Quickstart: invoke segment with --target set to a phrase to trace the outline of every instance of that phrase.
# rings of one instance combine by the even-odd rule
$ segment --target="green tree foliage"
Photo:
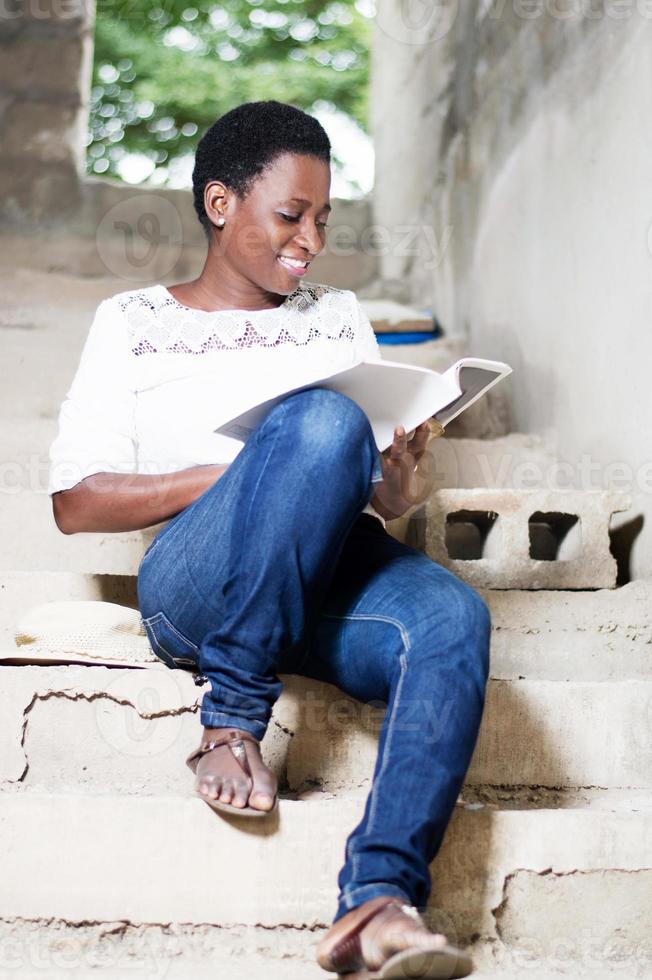
[[[186,0],[98,0],[88,143],[88,172],[118,176],[117,165],[125,153],[143,153],[159,167],[167,168],[174,159],[194,151],[199,136],[220,115],[242,102],[264,99],[287,101],[309,112],[325,103],[351,116],[366,131],[371,12],[366,10],[367,0],[230,0],[220,5],[202,1],[191,7]]]

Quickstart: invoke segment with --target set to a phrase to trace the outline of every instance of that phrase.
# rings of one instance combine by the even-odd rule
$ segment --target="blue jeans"
[[[386,705],[373,779],[362,819],[347,839],[334,922],[352,908],[378,895],[395,895],[423,910],[431,891],[429,865],[437,852],[464,779],[477,738],[488,675],[490,621],[486,605],[478,593],[422,553],[395,540],[372,515],[361,513],[382,476],[380,457],[367,416],[348,396],[317,387],[290,395],[267,414],[222,476],[162,529],[146,551],[138,571],[138,603],[153,650],[167,666],[200,670],[212,687],[203,697],[200,718],[205,727],[239,726],[261,740],[282,687],[278,673],[292,673],[325,681],[361,702]]]

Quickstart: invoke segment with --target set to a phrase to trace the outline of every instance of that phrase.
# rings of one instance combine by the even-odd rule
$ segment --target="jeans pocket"
[[[164,612],[160,611],[152,616],[142,619],[152,650],[167,667],[196,671],[198,667],[199,648],[173,625]]]

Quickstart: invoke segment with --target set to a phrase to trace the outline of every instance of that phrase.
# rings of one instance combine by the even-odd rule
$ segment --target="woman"
[[[482,712],[488,667],[489,623],[487,608],[478,594],[440,566],[387,534],[384,521],[404,514],[412,503],[409,478],[425,450],[429,431],[426,421],[409,438],[399,425],[391,449],[379,454],[367,416],[350,398],[320,387],[291,394],[272,409],[244,445],[213,430],[250,405],[364,358],[380,358],[372,328],[352,292],[301,281],[325,243],[330,187],[330,143],[318,121],[290,105],[271,101],[244,104],[218,119],[198,145],[193,179],[195,208],[209,240],[206,262],[198,279],[167,288],[160,285],[119,294],[100,305],[60,417],[60,432],[51,450],[53,508],[62,531],[135,529],[166,521],[141,560],[138,577],[139,606],[153,649],[167,666],[198,671],[211,683],[201,705],[202,738],[187,762],[196,774],[195,790],[210,806],[262,818],[276,807],[277,780],[262,760],[259,746],[281,688],[278,673],[294,673],[327,681],[358,700],[387,703],[372,785],[362,819],[348,838],[334,922],[316,950],[320,965],[341,975],[400,977],[467,976],[470,959],[428,930],[419,914],[430,894],[429,864],[437,853],[471,758]],[[54,476],[61,461],[68,463],[68,476]]]

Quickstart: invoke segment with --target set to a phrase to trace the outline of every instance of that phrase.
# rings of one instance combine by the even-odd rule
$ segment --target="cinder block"
[[[425,504],[425,551],[433,560],[449,569],[474,587],[501,589],[587,589],[613,588],[616,584],[617,566],[609,548],[609,525],[612,514],[626,510],[632,505],[629,498],[622,494],[604,492],[495,489],[447,489],[434,492]]]

